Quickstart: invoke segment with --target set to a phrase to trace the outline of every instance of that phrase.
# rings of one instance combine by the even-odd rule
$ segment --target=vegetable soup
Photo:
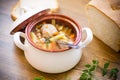
[[[72,44],[74,43],[76,37],[75,33],[76,35],[75,29],[72,27],[73,26],[67,23],[66,25],[64,21],[62,22],[58,21],[60,20],[54,19],[50,19],[52,20],[45,20],[41,22],[40,22],[34,26],[35,27],[31,30],[30,35],[31,38],[34,43],[42,49],[50,51],[54,51],[61,50],[69,49],[70,48],[67,44],[66,46],[67,43]]]

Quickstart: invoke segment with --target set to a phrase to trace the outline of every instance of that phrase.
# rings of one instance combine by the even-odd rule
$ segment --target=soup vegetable
[[[70,27],[62,24],[62,25],[56,22],[57,21],[53,19],[53,20],[50,21],[52,22],[42,22],[38,24],[35,25],[34,29],[32,29],[32,31],[30,33],[31,38],[34,43],[41,48],[45,50],[53,51],[62,50],[69,49],[69,46],[68,46],[64,44],[70,43],[68,44],[73,44],[73,43],[75,39],[75,34],[74,30]]]

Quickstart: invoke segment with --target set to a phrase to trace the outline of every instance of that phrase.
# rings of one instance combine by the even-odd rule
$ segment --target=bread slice
[[[107,0],[91,0],[86,7],[86,12],[88,17],[89,25],[91,28],[95,36],[99,38],[101,40],[106,44],[116,51],[119,51],[120,49],[120,43],[119,45],[120,41],[120,10],[118,9],[119,10],[114,10],[112,9],[109,1]]]
[[[19,0],[13,7],[11,13],[11,17],[14,21],[15,20],[20,16],[26,12],[33,9],[41,7],[44,9],[50,8],[53,12],[57,12],[59,9],[58,3],[57,0]]]

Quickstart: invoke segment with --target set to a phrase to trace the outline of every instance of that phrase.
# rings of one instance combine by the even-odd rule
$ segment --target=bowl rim
[[[49,19],[53,19],[51,18],[63,20],[68,22],[69,23],[73,26],[74,26],[74,27],[76,31],[76,37],[74,43],[76,45],[80,42],[82,35],[81,27],[80,26],[76,21],[69,17],[65,15],[57,13],[50,13],[52,14],[47,14],[41,17],[39,17],[31,22],[27,24],[29,25],[26,26],[25,33],[26,37],[29,43],[34,47],[40,50],[47,52],[61,52],[66,51],[72,49],[72,48],[65,49],[55,50],[48,50],[44,49],[39,46],[36,45],[32,40],[30,36],[30,33],[33,27],[38,23],[44,20]]]

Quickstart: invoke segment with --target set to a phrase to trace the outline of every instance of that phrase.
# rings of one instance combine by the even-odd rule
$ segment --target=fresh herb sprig
[[[85,67],[87,69],[82,70],[82,73],[79,80],[93,80],[94,75],[95,77],[95,72],[97,68],[99,65],[97,64],[99,64],[98,60],[92,60],[92,64],[86,64]],[[110,64],[110,62],[108,62],[104,64],[102,71],[102,75],[103,77],[109,73],[110,73],[109,76],[110,80],[116,80],[117,79],[117,75],[119,71],[117,68],[113,68],[109,71],[111,72],[108,72],[108,68]],[[34,78],[34,80],[46,80],[46,78],[42,76]],[[70,78],[66,78],[65,80],[70,80]]]
[[[119,71],[117,68],[113,68],[110,70],[110,74],[109,78],[113,79],[111,80],[116,80],[117,79],[117,75]],[[106,62],[108,63],[105,63],[103,68],[102,71],[102,76],[103,76],[107,75],[108,71],[108,68],[110,64],[110,62]]]
[[[116,78],[117,80],[117,75],[119,71],[117,68],[112,68],[110,74],[110,76],[109,77],[115,80]]]
[[[107,74],[107,70],[110,64],[110,62],[106,62],[108,63],[105,63],[103,68],[102,71],[102,76],[105,76]]]
[[[93,74],[97,67],[99,62],[97,61],[99,60],[93,60],[92,63],[92,65],[88,64],[85,65],[86,69],[84,70],[83,71],[82,76],[81,74],[80,80],[92,80],[92,77],[95,75]]]
[[[92,63],[92,65],[88,64],[85,65],[86,69],[84,70],[83,71],[82,75],[81,75],[79,80],[93,80],[93,79],[95,72],[95,71],[97,67],[99,62],[97,61],[99,60],[93,60]],[[112,80],[116,80],[117,79],[117,75],[119,71],[117,68],[113,68],[110,70],[110,74],[109,78]],[[105,63],[103,68],[102,71],[102,75],[103,77],[108,74],[108,68],[110,64],[110,62],[106,62],[108,63]]]

